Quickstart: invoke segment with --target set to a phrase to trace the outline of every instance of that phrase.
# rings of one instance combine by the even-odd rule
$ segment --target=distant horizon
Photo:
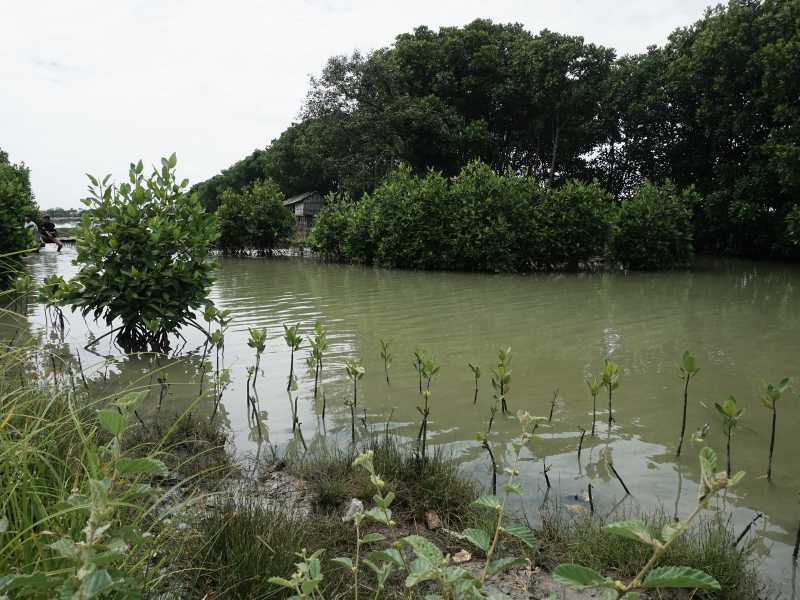
[[[297,118],[308,89],[308,75],[319,73],[329,56],[390,46],[397,35],[424,24],[435,30],[443,26],[462,26],[480,17],[503,23],[518,22],[530,31],[551,30],[584,37],[587,41],[616,49],[618,55],[643,52],[649,45],[662,45],[673,30],[699,20],[709,4],[706,0],[675,0],[653,3],[572,0],[554,5],[513,0],[501,0],[488,7],[478,0],[434,3],[411,0],[400,5],[387,2],[306,0],[296,3],[235,3],[221,7],[208,1],[140,4],[127,1],[113,5],[89,0],[67,4],[51,1],[26,5],[17,3],[6,7],[8,30],[0,45],[5,60],[0,64],[0,77],[11,84],[0,100],[1,147],[15,163],[24,162],[30,169],[34,193],[42,209],[80,207],[80,199],[86,196],[87,173],[124,178],[129,162],[142,159],[146,165],[157,164],[161,156],[178,153],[178,174],[197,184],[256,150],[265,147]]]

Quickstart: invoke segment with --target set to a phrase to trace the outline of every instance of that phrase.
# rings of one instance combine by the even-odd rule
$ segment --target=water
[[[432,385],[430,436],[453,452],[467,473],[487,482],[489,464],[474,435],[485,428],[492,402],[489,372],[501,347],[512,347],[513,384],[507,398],[512,412],[521,408],[546,417],[555,388],[560,390],[551,428],[541,429],[522,466],[526,508],[530,514],[544,501],[570,503],[569,496],[582,496],[591,481],[599,512],[609,511],[623,496],[621,487],[608,473],[600,453],[607,447],[634,496],[621,502],[624,510],[662,508],[670,514],[690,511],[696,494],[698,447],[687,440],[680,463],[674,457],[681,417],[682,387],[677,364],[684,349],[693,350],[702,370],[691,383],[687,438],[706,422],[712,427],[706,442],[724,458],[724,437],[712,404],[734,394],[746,411],[733,440],[733,469],[747,471],[746,481],[717,506],[730,512],[739,531],[758,513],[766,515],[754,528],[766,578],[788,595],[791,545],[800,515],[800,465],[795,427],[800,419],[800,398],[791,393],[780,402],[773,483],[765,480],[771,414],[757,400],[760,379],[774,382],[791,375],[800,383],[800,269],[794,265],[733,261],[702,261],[694,270],[665,273],[550,274],[525,276],[391,271],[353,266],[330,265],[296,259],[222,259],[212,299],[235,317],[226,339],[224,363],[231,368],[232,382],[224,397],[222,416],[242,456],[258,452],[257,435],[248,424],[245,409],[245,368],[254,361],[246,342],[249,327],[266,327],[269,341],[258,390],[270,441],[283,447],[292,440],[290,407],[285,388],[290,353],[282,339],[282,324],[299,322],[306,336],[317,319],[328,325],[331,349],[322,375],[329,415],[324,426],[320,418],[321,402],[313,402],[313,376],[306,367],[307,342],[296,358],[300,418],[307,441],[325,431],[345,444],[350,434],[350,416],[343,403],[352,392],[344,371],[345,358],[360,358],[367,370],[358,395],[369,428],[380,431],[386,421],[396,433],[412,438],[418,430],[417,376],[412,366],[412,352],[419,346],[433,353],[442,369]],[[598,371],[604,356],[621,364],[620,386],[614,398],[615,424],[610,432],[605,424],[607,401],[602,391],[597,439],[586,436],[581,464],[575,455],[581,428],[591,427],[591,399],[584,381],[585,373]],[[180,412],[197,393],[196,376],[200,356],[165,367],[170,384],[162,410]],[[108,371],[106,386],[112,388],[138,381],[153,383],[148,360],[126,359]],[[48,249],[29,259],[34,278],[74,272],[72,249],[58,255]],[[500,457],[518,428],[514,419],[497,419],[491,439]],[[66,341],[74,349],[84,345],[88,326],[77,316],[71,316]],[[390,340],[395,359],[386,386],[378,339]],[[477,406],[473,405],[474,380],[466,363],[479,364],[483,372]],[[553,489],[546,495],[541,456],[547,457]],[[44,326],[41,307],[30,307],[33,327]],[[188,335],[187,351],[198,347],[202,339],[196,332]],[[100,361],[81,350],[84,364]],[[106,339],[96,349],[103,354],[110,352]],[[209,402],[195,409],[200,415],[209,410]],[[100,325],[90,324],[97,336],[105,330]]]

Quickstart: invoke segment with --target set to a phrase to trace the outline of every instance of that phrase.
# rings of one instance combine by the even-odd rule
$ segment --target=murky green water
[[[434,380],[430,430],[435,443],[446,445],[473,475],[486,480],[489,465],[473,436],[486,425],[491,404],[489,373],[501,346],[513,349],[513,386],[508,396],[511,411],[522,408],[546,417],[554,390],[560,390],[551,428],[541,429],[523,470],[528,508],[583,494],[591,481],[599,511],[610,510],[622,496],[620,485],[609,476],[600,454],[607,446],[634,496],[623,501],[626,509],[662,507],[669,512],[690,510],[697,487],[696,447],[689,443],[680,462],[674,462],[682,398],[677,362],[685,348],[694,351],[702,369],[691,386],[688,433],[708,423],[712,429],[706,441],[722,455],[725,440],[712,404],[733,393],[746,411],[733,443],[733,468],[747,471],[747,480],[718,507],[730,510],[739,530],[759,511],[767,516],[754,527],[768,577],[787,592],[791,578],[790,551],[800,514],[800,443],[795,429],[800,423],[800,397],[789,395],[779,406],[774,482],[765,481],[770,414],[758,401],[758,382],[792,376],[800,383],[800,269],[793,265],[732,261],[703,262],[693,271],[651,274],[569,274],[518,276],[392,271],[317,263],[301,259],[223,259],[211,298],[234,316],[223,357],[234,378],[224,397],[223,419],[233,432],[238,452],[257,453],[257,437],[247,424],[245,408],[245,368],[253,362],[246,340],[248,327],[267,327],[269,340],[259,392],[271,442],[284,445],[292,439],[290,406],[285,390],[289,353],[281,337],[283,323],[299,322],[307,333],[318,319],[328,325],[332,346],[323,377],[328,407],[327,434],[347,441],[351,424],[344,402],[351,390],[342,365],[350,357],[360,358],[367,370],[359,396],[370,428],[381,429],[386,420],[396,432],[412,438],[418,427],[416,376],[410,355],[417,346],[433,352],[442,369]],[[581,464],[576,454],[580,428],[591,426],[591,399],[583,380],[586,373],[598,369],[604,356],[621,364],[622,377],[615,401],[615,427],[599,426],[597,438],[586,437]],[[167,368],[170,384],[162,410],[180,411],[197,392],[196,385],[184,384],[196,376],[198,355]],[[306,344],[298,357],[300,377],[299,402],[303,432],[308,441],[322,433],[321,404],[312,400],[313,376],[305,369]],[[35,278],[72,271],[70,250],[58,255],[48,250],[30,259]],[[146,361],[130,360],[107,371],[109,389],[142,378],[150,365]],[[493,443],[503,448],[517,430],[513,419],[499,419],[494,428]],[[378,339],[391,340],[394,356],[390,387],[385,383]],[[87,337],[87,325],[72,315],[66,342],[76,347]],[[484,371],[477,406],[473,405],[473,379],[467,363],[479,364]],[[541,457],[546,456],[553,488],[546,499]],[[41,309],[31,309],[34,326],[43,325]],[[83,352],[82,361],[99,367],[97,358]],[[199,346],[200,337],[191,335],[186,350]],[[103,341],[97,348],[103,355],[109,350]],[[104,329],[90,324],[98,335]]]

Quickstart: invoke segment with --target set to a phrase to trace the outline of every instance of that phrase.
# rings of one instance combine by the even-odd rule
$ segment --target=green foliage
[[[561,187],[543,194],[534,211],[532,250],[532,260],[535,264],[545,268],[564,266],[573,269],[592,258],[603,256],[610,233],[610,211],[612,203],[612,197],[604,191],[597,181],[586,183],[571,179]]]
[[[690,190],[679,193],[671,182],[658,186],[646,180],[632,197],[622,201],[615,222],[615,229],[611,247],[611,254],[614,260],[627,268],[638,270],[664,269],[688,264],[693,256],[691,214],[694,192]]]
[[[206,213],[196,197],[184,194],[188,181],[177,182],[175,171],[177,161],[174,154],[161,160],[161,168],[144,178],[142,161],[130,165],[129,180],[118,185],[108,185],[109,175],[100,181],[90,175],[90,197],[82,201],[87,206],[78,228],[77,261],[81,271],[65,286],[64,302],[96,318],[101,318],[110,326],[115,322],[121,324],[116,340],[125,351],[163,350],[169,347],[168,335],[193,322],[194,310],[204,304],[212,279],[214,265],[208,251],[217,237],[216,219]]]
[[[612,523],[606,526],[607,531],[613,535],[632,540],[650,547],[653,555],[629,582],[604,576],[593,569],[575,564],[561,564],[553,572],[554,578],[561,583],[578,589],[591,588],[605,588],[610,590],[608,597],[612,599],[630,598],[632,594],[638,598],[638,589],[657,588],[686,588],[702,590],[721,590],[720,583],[705,572],[691,567],[681,566],[655,567],[671,546],[689,527],[702,510],[710,507],[710,499],[716,494],[734,486],[744,477],[743,472],[729,478],[729,472],[717,472],[717,455],[709,448],[703,448],[700,453],[701,480],[696,508],[685,521],[677,521],[664,526],[660,533],[653,532],[643,521],[631,520]]]
[[[255,181],[238,191],[228,189],[220,194],[220,203],[216,213],[220,229],[219,246],[223,252],[231,254],[241,254],[252,250],[262,254],[271,252],[278,244],[287,242],[294,229],[294,217],[288,208],[283,205],[284,197],[279,187],[270,179]]]
[[[104,597],[113,591],[116,598],[139,598],[145,586],[143,565],[139,563],[141,555],[150,555],[153,546],[142,534],[148,525],[144,517],[159,499],[159,494],[148,482],[152,476],[164,477],[168,469],[157,452],[135,455],[125,449],[122,441],[128,422],[143,394],[133,392],[121,395],[106,408],[96,411],[76,406],[85,406],[86,397],[68,398],[54,387],[8,385],[6,377],[17,373],[6,370],[11,363],[7,354],[0,361],[0,386],[4,399],[4,420],[0,432],[0,463],[14,467],[0,471],[0,484],[6,493],[0,506],[0,574],[0,594],[16,598],[34,598],[55,597],[78,600]],[[34,349],[24,348],[14,352],[12,359],[28,360],[34,353]]]
[[[574,267],[604,253],[609,232],[611,199],[596,183],[584,184],[574,181],[557,190],[548,190],[537,180],[512,174],[497,175],[486,163],[468,163],[456,176],[449,179],[434,171],[418,177],[407,164],[390,173],[373,192],[354,202],[346,196],[329,196],[327,204],[315,222],[310,240],[313,249],[326,257],[381,264],[389,267],[507,272]]]
[[[505,527],[504,520],[507,502],[512,494],[521,494],[521,488],[513,482],[519,475],[518,468],[521,450],[532,438],[531,428],[536,419],[521,411],[518,415],[522,431],[519,439],[514,444],[514,463],[506,471],[509,476],[504,497],[500,499],[492,498],[491,507],[496,515],[492,532],[471,528],[464,530],[463,536],[486,554],[486,565],[479,576],[457,565],[450,565],[449,557],[432,541],[420,535],[408,535],[400,538],[391,507],[396,497],[375,467],[375,453],[371,450],[359,454],[351,465],[366,471],[374,491],[372,509],[361,508],[344,518],[353,521],[355,532],[355,549],[352,555],[336,557],[333,561],[343,566],[352,578],[354,600],[359,599],[361,568],[366,565],[375,581],[375,598],[379,598],[391,574],[397,572],[405,576],[405,587],[410,590],[425,582],[429,582],[437,588],[436,598],[493,598],[483,587],[487,579],[528,561],[515,557],[495,558],[499,540],[504,534],[520,541],[530,547],[535,546],[534,533],[520,523]],[[271,582],[308,594],[316,589],[321,581],[321,568],[317,560],[317,553],[298,564],[292,579],[271,578]],[[370,521],[388,529],[388,536],[378,532],[364,533]],[[389,545],[366,554],[366,546],[387,541]],[[402,551],[405,546],[414,557],[409,560]],[[488,502],[479,500],[478,506],[486,506]]]
[[[12,255],[23,250],[35,247],[34,241],[24,227],[24,216],[34,218],[38,208],[34,200],[30,182],[30,173],[28,167],[22,163],[18,164],[9,163],[7,154],[0,149],[0,290],[6,289],[15,278],[21,266],[18,256]]]

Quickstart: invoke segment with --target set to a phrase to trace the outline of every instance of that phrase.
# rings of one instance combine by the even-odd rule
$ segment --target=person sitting
[[[63,246],[57,235],[56,227],[52,222],[49,215],[44,215],[40,230],[41,237],[44,243],[55,243],[57,246],[57,251],[60,252]]]
[[[25,230],[29,232],[30,237],[31,237],[36,248],[35,252],[38,252],[43,243],[42,244],[39,228],[30,216],[26,215],[25,220],[24,226]]]

